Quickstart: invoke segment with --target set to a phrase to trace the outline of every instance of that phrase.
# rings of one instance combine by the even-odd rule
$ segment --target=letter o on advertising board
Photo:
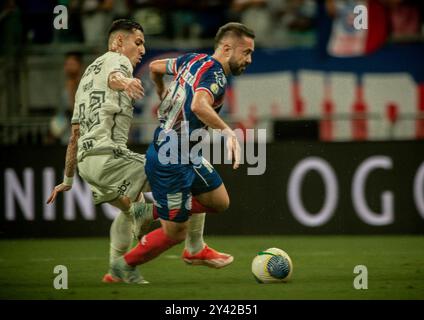
[[[306,226],[313,227],[321,226],[322,225],[329,221],[333,214],[338,201],[338,184],[336,175],[332,167],[324,159],[317,157],[309,157],[306,158],[296,165],[291,174],[289,179],[287,195],[288,199],[288,204],[295,218],[302,224]],[[317,171],[322,178],[324,183],[325,198],[323,206],[319,212],[315,214],[312,214],[306,210],[302,202],[301,195],[301,189],[305,175],[312,170]]]
[[[414,180],[414,198],[417,209],[422,218],[424,218],[424,162],[423,162],[418,169]]]

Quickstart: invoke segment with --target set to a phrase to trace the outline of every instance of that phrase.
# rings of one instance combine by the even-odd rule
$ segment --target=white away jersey
[[[131,98],[123,91],[114,91],[108,87],[108,78],[111,72],[120,71],[127,77],[132,78],[133,67],[127,57],[118,53],[112,52],[108,52],[95,60],[86,70],[79,84],[76,95],[73,115],[72,120],[72,124],[80,123],[80,137],[78,141],[78,161],[82,160],[85,156],[95,154],[107,154],[118,148],[126,148],[130,128],[133,117],[133,108]]]

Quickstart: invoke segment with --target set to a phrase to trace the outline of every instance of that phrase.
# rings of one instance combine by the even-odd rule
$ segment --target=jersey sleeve
[[[80,122],[80,114],[81,112],[80,107],[77,101],[79,101],[79,88],[76,93],[76,97],[71,120],[71,124],[79,124]]]
[[[73,115],[71,120],[71,124],[78,124],[80,123],[79,114],[80,113],[79,110],[79,106],[75,105],[73,112]]]
[[[224,96],[225,92],[226,84],[227,83],[226,78],[221,69],[217,71],[211,68],[204,73],[201,77],[196,87],[194,88],[195,92],[202,91],[206,91],[212,98],[214,104],[219,104],[222,100]]]
[[[182,65],[188,61],[189,61],[197,54],[193,53],[188,53],[183,55],[178,57],[179,58],[168,59],[166,67],[166,74],[171,75],[175,75],[177,74],[179,69]]]
[[[133,68],[129,60],[126,56],[120,54],[116,54],[111,57],[107,62],[106,68],[108,68],[107,78],[110,74],[114,72],[121,72],[124,76],[128,78],[132,78],[133,76]]]
[[[169,75],[175,75],[176,73],[176,63],[177,59],[175,58],[171,59],[169,59],[167,60],[166,69],[166,74]]]
[[[125,56],[120,54],[116,54],[111,57],[108,62],[106,66],[106,79],[108,79],[111,73],[118,72],[122,73],[126,78],[133,78],[133,68],[129,59]],[[114,98],[116,103],[106,103],[102,104],[102,110],[109,114],[113,114],[121,111],[121,107],[118,101],[122,98],[118,96],[124,95],[126,98],[131,100],[127,93],[118,90],[113,94]],[[108,83],[108,80],[105,81]]]

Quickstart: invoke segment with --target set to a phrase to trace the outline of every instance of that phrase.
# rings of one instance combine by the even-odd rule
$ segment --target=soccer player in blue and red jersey
[[[157,93],[162,100],[159,110],[159,118],[161,125],[156,129],[153,140],[146,154],[147,160],[145,170],[150,183],[155,201],[153,209],[155,215],[159,216],[162,226],[144,236],[135,248],[113,262],[111,270],[114,277],[126,281],[126,277],[139,265],[151,260],[169,248],[183,241],[186,237],[189,214],[200,212],[223,212],[229,207],[229,196],[220,176],[201,154],[194,155],[190,153],[191,146],[184,148],[184,141],[195,130],[209,127],[220,130],[226,138],[226,148],[233,161],[233,169],[238,168],[240,160],[240,147],[234,132],[222,119],[218,114],[223,102],[228,75],[239,76],[252,61],[252,54],[254,50],[254,32],[242,24],[230,22],[223,26],[218,30],[215,40],[215,51],[213,55],[190,53],[174,59],[155,60],[150,64],[151,77],[156,86]],[[163,78],[166,73],[175,77],[167,90],[165,87]],[[175,157],[170,154],[170,145],[178,150]],[[185,260],[191,260],[190,254],[185,253]],[[171,162],[163,160],[172,158]]]

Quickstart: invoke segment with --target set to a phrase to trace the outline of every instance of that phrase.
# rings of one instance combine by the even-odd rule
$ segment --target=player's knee
[[[179,243],[185,240],[187,231],[187,225],[183,223],[177,225],[172,228],[165,228],[164,231],[167,237]]]
[[[186,237],[186,233],[184,232],[173,232],[167,235],[167,236],[171,239],[175,241],[176,243],[180,243],[184,241]]]
[[[216,205],[214,209],[219,213],[221,213],[225,211],[229,208],[230,202],[229,198],[227,197],[218,203]]]
[[[122,196],[117,199],[110,202],[110,204],[125,212],[129,210],[131,206],[132,203],[130,198],[125,196]]]

